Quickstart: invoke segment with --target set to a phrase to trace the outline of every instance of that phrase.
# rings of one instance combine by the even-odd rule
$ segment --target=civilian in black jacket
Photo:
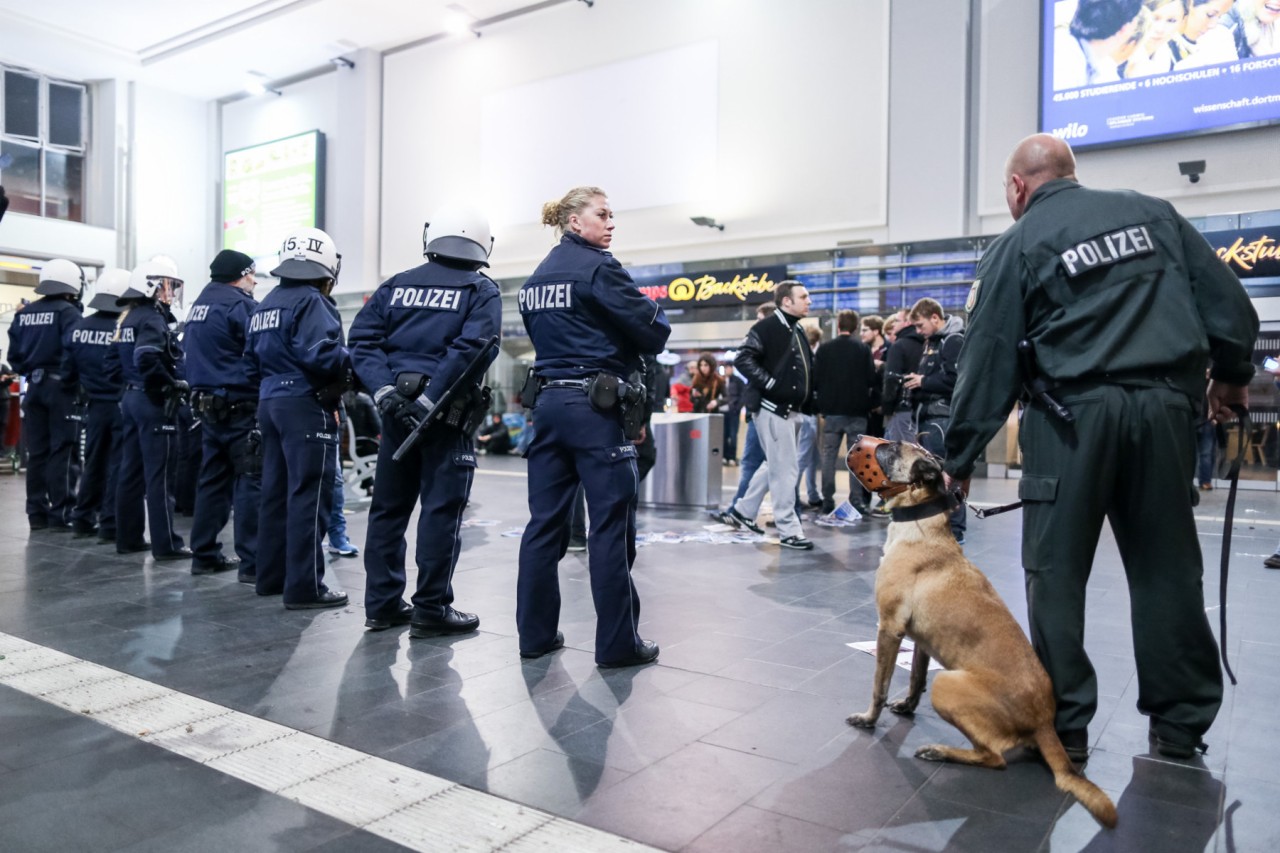
[[[919,437],[918,443],[939,458],[945,458],[945,438],[950,425],[950,405],[957,378],[957,365],[963,342],[963,321],[958,315],[946,315],[938,301],[923,297],[911,308],[910,319],[925,342],[918,368],[904,377],[903,388],[913,391],[916,408],[916,427]],[[966,510],[962,503],[951,514],[950,525],[957,542],[965,544]]]
[[[724,418],[724,444],[722,461],[724,465],[737,465],[737,440],[744,400],[746,385],[742,377],[738,375],[732,363],[724,364],[725,393],[723,406]]]
[[[836,459],[843,439],[849,449],[867,429],[869,412],[877,399],[876,372],[870,348],[853,334],[860,328],[860,317],[856,311],[842,310],[837,316],[837,336],[819,347],[815,356],[814,373],[817,389],[817,406],[824,419],[824,428],[821,447],[822,497],[822,513],[830,513],[834,508]],[[852,477],[849,501],[861,512],[866,513],[870,494]]]
[[[811,550],[814,544],[805,537],[794,507],[794,495],[798,477],[797,440],[800,412],[811,412],[815,388],[812,375],[812,355],[800,320],[808,314],[810,301],[807,289],[799,282],[787,280],[779,283],[775,289],[775,312],[754,324],[739,350],[734,364],[749,383],[745,393],[745,406],[754,419],[759,439],[765,451],[766,461],[756,472],[746,493],[720,517],[727,522],[759,532],[755,519],[766,489],[773,495],[775,521],[783,548]]]
[[[895,341],[889,348],[885,358],[881,406],[886,418],[884,437],[890,441],[906,441],[914,443],[918,441],[912,392],[903,388],[904,377],[917,370],[924,347],[924,340],[912,323],[905,318],[905,312],[899,312]]]

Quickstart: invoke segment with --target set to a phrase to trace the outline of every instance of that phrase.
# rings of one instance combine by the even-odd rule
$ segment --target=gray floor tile
[[[1127,588],[1109,531],[1104,532],[1088,593],[1086,643],[1098,671],[1100,699],[1090,730],[1094,751],[1086,773],[1118,802],[1122,824],[1109,833],[1053,786],[1048,770],[1032,754],[1012,753],[1005,773],[919,761],[913,751],[927,742],[966,743],[926,702],[911,720],[886,715],[872,733],[849,728],[843,719],[869,702],[874,659],[844,644],[875,635],[874,576],[885,525],[874,521],[843,530],[806,527],[819,546],[810,554],[783,553],[775,546],[650,545],[641,550],[633,573],[643,602],[640,630],[664,646],[658,665],[629,670],[598,670],[593,659],[595,620],[586,560],[573,554],[560,566],[566,650],[522,663],[515,635],[514,569],[518,540],[498,535],[527,521],[524,481],[488,472],[523,473],[520,459],[484,459],[468,517],[496,519],[498,528],[467,527],[454,584],[459,606],[481,614],[482,630],[466,637],[411,641],[405,629],[370,633],[363,629],[361,560],[330,561],[329,576],[354,594],[350,606],[323,612],[290,612],[228,576],[192,577],[185,563],[164,564],[68,537],[0,531],[0,630],[558,814],[677,849],[696,851],[907,849],[1245,851],[1274,849],[1280,739],[1274,709],[1280,701],[1280,575],[1257,565],[1275,547],[1273,528],[1237,526],[1229,652],[1242,683],[1228,691],[1205,757],[1177,763],[1151,753],[1137,699]],[[262,850],[385,850],[395,846],[216,774],[138,743],[139,758],[96,723],[0,688],[0,827],[13,849]],[[1027,624],[1017,516],[972,523],[966,551],[1005,598],[1019,624]],[[708,521],[701,513],[641,510],[641,529],[697,531]],[[1013,500],[1017,483],[974,481],[975,496],[991,504]],[[1238,511],[1280,516],[1275,494],[1246,493]],[[0,478],[0,509],[21,512],[21,480]],[[1200,524],[1206,554],[1221,541],[1213,524]],[[1221,514],[1224,495],[1206,494],[1202,515]],[[349,534],[361,544],[366,515],[348,515]],[[1216,604],[1216,564],[1204,577],[1209,605]],[[71,804],[78,809],[75,825],[55,818]],[[906,692],[907,672],[895,672],[894,693]]]
[[[795,851],[861,851],[869,842],[869,838],[748,806],[742,806],[683,849],[687,853],[723,853],[728,850],[737,853],[791,853]]]

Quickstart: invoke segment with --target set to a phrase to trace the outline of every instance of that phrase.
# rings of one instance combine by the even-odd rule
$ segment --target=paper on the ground
[[[895,665],[910,672],[914,653],[914,642],[908,638],[904,638],[900,647]],[[847,643],[847,646],[875,657],[877,648],[877,640]],[[937,661],[931,658],[928,669],[932,671],[939,671],[945,669]]]
[[[837,507],[829,514],[818,517],[815,521],[818,525],[829,527],[842,527],[849,526],[861,520],[863,516],[846,500]]]

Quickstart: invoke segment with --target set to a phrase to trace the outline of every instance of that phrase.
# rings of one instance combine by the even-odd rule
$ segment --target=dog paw
[[[915,702],[901,701],[889,705],[889,710],[896,715],[905,716],[913,716],[917,705]]]
[[[848,717],[846,721],[849,725],[861,728],[874,728],[876,720],[868,714],[853,714]]]
[[[929,745],[918,748],[914,757],[924,760],[941,762],[946,761],[945,755],[937,745]]]

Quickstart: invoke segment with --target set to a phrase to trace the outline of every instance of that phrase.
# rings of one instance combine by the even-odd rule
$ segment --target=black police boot
[[[645,665],[656,661],[659,655],[659,646],[655,641],[643,640],[633,656],[614,661],[597,661],[597,667],[602,668],[621,668]]]
[[[1161,731],[1157,731],[1157,725],[1153,720],[1149,725],[1149,740],[1154,746],[1158,754],[1167,758],[1188,759],[1193,757],[1198,753],[1207,753],[1208,745],[1197,737],[1181,731],[1175,731],[1168,725]]]
[[[153,555],[153,559],[158,562],[188,559],[192,558],[192,553],[190,549],[184,546],[169,552]]]
[[[564,647],[564,634],[558,630],[550,646],[540,650],[534,650],[530,651],[520,650],[520,656],[523,659],[536,659],[558,650]]]
[[[140,543],[133,545],[126,545],[117,543],[117,553],[122,554],[129,554],[150,551],[151,547],[151,543],[143,539]]]
[[[423,638],[470,633],[478,629],[480,620],[476,615],[458,611],[449,605],[443,616],[426,619],[415,616],[410,623],[410,638]]]
[[[414,610],[412,606],[403,601],[399,601],[397,610],[389,615],[370,616],[366,619],[365,627],[372,631],[379,631],[386,630],[392,627],[405,625],[411,623]]]
[[[285,603],[285,608],[290,610],[319,609],[345,606],[349,600],[347,593],[325,589],[316,600],[303,602]]]
[[[239,568],[240,562],[239,557],[233,557],[222,554],[218,554],[214,559],[207,559],[196,557],[192,557],[191,574],[198,575],[217,573]]]

